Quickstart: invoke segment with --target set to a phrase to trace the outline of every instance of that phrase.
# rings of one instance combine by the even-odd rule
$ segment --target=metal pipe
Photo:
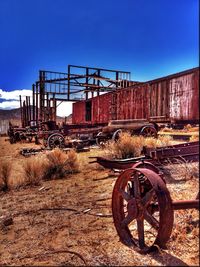
[[[26,96],[26,120],[25,125],[27,126],[28,125],[29,117],[28,103],[28,96]]]
[[[32,118],[34,122],[35,120],[35,86],[36,85],[32,84],[32,91],[33,95],[33,99],[32,103],[33,101],[32,105],[33,103],[32,112]]]
[[[173,201],[172,204],[174,210],[188,209],[192,209],[194,208],[199,209],[199,200],[179,200],[177,201]]]
[[[38,83],[36,83],[36,122],[38,125]]]
[[[26,108],[25,99],[23,102],[23,127],[27,126],[26,125],[26,116],[27,118]]]
[[[20,105],[20,111],[21,119],[21,123],[22,127],[24,127],[23,124],[23,116],[22,103],[21,95],[19,95]]]
[[[191,209],[199,209],[199,199],[195,199],[197,200],[182,200],[172,201],[172,205],[174,210]],[[152,213],[155,213],[153,212],[159,211],[159,205],[157,204],[153,204],[152,207]]]
[[[31,107],[31,98],[32,97],[28,96],[28,102],[29,116],[29,120],[30,122],[32,118],[31,114],[32,116]],[[29,124],[30,126],[30,123]]]

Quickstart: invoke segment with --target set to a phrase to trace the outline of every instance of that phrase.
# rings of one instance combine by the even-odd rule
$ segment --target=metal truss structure
[[[39,79],[32,85],[33,97],[33,104],[31,109],[30,101],[30,97],[26,97],[26,101],[22,102],[21,95],[20,98],[21,114],[23,127],[29,125],[30,121],[36,121],[36,123],[51,120],[56,120],[56,109],[59,104],[64,101],[69,101],[74,102],[82,100],[86,100],[100,94],[128,87],[132,84],[131,79],[131,73],[129,72],[118,70],[113,70],[100,68],[84,66],[68,65],[68,73],[40,70],[39,73]]]

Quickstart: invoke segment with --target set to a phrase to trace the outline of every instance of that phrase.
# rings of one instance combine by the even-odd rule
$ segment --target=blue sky
[[[98,67],[131,71],[133,80],[145,81],[194,67],[199,66],[199,14],[198,9],[199,1],[193,0],[100,0],[0,0],[0,88],[4,91],[10,91],[24,89],[31,89],[31,85],[37,80],[39,69],[67,72],[67,64],[94,66]]]

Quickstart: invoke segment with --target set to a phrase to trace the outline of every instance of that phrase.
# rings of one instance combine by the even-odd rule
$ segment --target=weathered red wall
[[[103,122],[107,123],[109,120],[118,119],[129,119],[156,118],[162,118],[174,120],[199,120],[199,68],[193,69],[154,80],[143,83],[139,85],[119,90],[115,92],[107,93],[91,99],[92,103],[92,119],[91,123],[99,123]],[[73,104],[73,123],[85,123],[85,101],[81,101]]]
[[[80,102],[73,103],[72,114],[72,123],[78,124],[80,123],[84,123],[85,121],[85,101],[78,101]]]

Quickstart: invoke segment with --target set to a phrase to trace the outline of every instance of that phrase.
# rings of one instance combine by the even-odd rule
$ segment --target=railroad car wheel
[[[104,136],[103,137],[103,133],[101,132],[99,132],[96,136],[96,144],[101,147],[102,145],[103,147],[108,139]]]
[[[140,132],[140,135],[143,135],[145,137],[152,137],[157,138],[157,131],[154,127],[148,126],[146,126],[142,128]]]
[[[173,225],[173,212],[172,201],[168,190],[162,178],[155,172],[149,169],[143,168],[131,168],[124,171],[118,178],[113,189],[112,200],[112,209],[114,224],[122,243],[129,246],[137,248],[143,253],[147,253],[153,250],[158,246],[164,249],[166,243],[170,237]]]
[[[116,130],[113,134],[112,139],[113,141],[117,141],[119,139],[119,135],[123,132],[121,131],[123,130],[120,129]]]
[[[65,140],[63,135],[58,133],[53,133],[55,134],[52,134],[48,137],[47,142],[47,146],[52,149],[57,147],[58,148],[63,148],[65,145]]]

